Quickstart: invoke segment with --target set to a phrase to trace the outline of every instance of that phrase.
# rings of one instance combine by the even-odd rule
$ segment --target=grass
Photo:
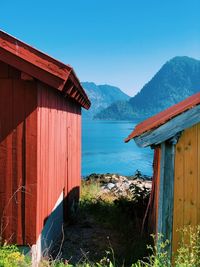
[[[134,262],[148,255],[146,246],[150,241],[150,236],[146,234],[141,234],[141,227],[148,200],[148,196],[144,200],[142,194],[137,194],[137,199],[132,194],[128,197],[124,198],[118,198],[111,194],[100,194],[100,184],[93,181],[92,183],[83,182],[82,187],[80,204],[79,211],[79,216],[86,216],[91,217],[103,228],[111,229],[114,232],[118,233],[118,237],[120,241],[120,247],[112,241],[108,240],[107,245],[103,250],[107,250],[112,247],[115,252],[115,258],[117,266],[122,266],[123,263],[125,267],[126,266],[130,266]]]
[[[182,237],[177,253],[174,257],[174,263],[173,267],[200,267],[200,226],[193,227],[189,226],[181,230],[180,233]],[[149,248],[152,253],[145,259],[139,260],[135,263],[128,265],[131,267],[172,267],[170,260],[166,251],[166,247],[168,246],[169,242],[163,240],[161,235],[159,235],[160,243],[159,248],[149,246]],[[116,256],[113,249],[111,247],[110,250],[106,252],[105,256],[101,260],[97,262],[91,262],[87,257],[83,262],[73,265],[67,262],[63,262],[58,260],[54,261],[44,260],[40,263],[39,267],[115,267],[119,266],[118,264],[116,260]],[[0,247],[0,267],[15,267],[19,266],[23,267],[27,267],[31,266],[30,260],[20,253],[17,247],[13,245],[12,246],[4,245]],[[124,264],[119,265],[122,267],[126,266]]]
[[[87,201],[96,199],[98,194],[99,194],[100,190],[100,184],[98,182],[88,183],[84,181],[82,181],[81,188],[81,201],[87,200],[89,200]]]
[[[103,229],[109,229],[111,233],[116,233],[121,245],[110,237],[102,246],[102,253],[100,258],[95,258],[94,252],[90,257],[86,253],[81,261],[72,264],[66,260],[57,260],[43,259],[39,266],[42,267],[125,267],[171,267],[170,260],[166,251],[169,242],[161,239],[159,250],[157,247],[147,246],[151,238],[146,234],[142,236],[140,230],[146,203],[148,198],[137,194],[137,198],[130,196],[126,198],[118,198],[111,194],[102,196],[100,192],[100,183],[83,183],[81,197],[78,212],[73,220],[78,220],[87,218],[91,218],[94,224],[98,225]],[[180,230],[181,239],[177,253],[173,255],[174,263],[174,267],[200,267],[200,226],[193,227],[188,226]],[[13,245],[0,245],[0,267],[27,267],[31,266],[30,258],[22,255],[17,247]]]
[[[110,233],[104,238],[95,241],[103,243],[98,245],[98,249],[100,250],[97,257],[93,250],[90,256],[86,255],[83,257],[81,262],[74,263],[75,267],[90,266],[97,266],[95,267],[107,266],[111,267],[111,265],[116,267],[120,266],[128,266],[147,255],[146,245],[149,240],[149,236],[145,235],[141,235],[141,225],[147,202],[143,203],[145,199],[139,199],[142,195],[136,194],[139,196],[137,200],[131,196],[124,198],[118,198],[114,195],[110,194],[100,194],[101,185],[97,182],[94,181],[90,182],[82,182],[81,193],[81,197],[78,212],[72,216],[71,224],[79,222],[89,218],[96,225],[104,231]],[[27,258],[20,254],[20,253],[16,247],[2,246],[0,249],[2,253],[4,252],[4,257],[0,253],[1,262],[0,267],[30,266]],[[70,265],[68,261],[53,261],[48,259],[41,262],[41,267],[51,266],[60,267]],[[8,250],[8,254],[5,253]]]

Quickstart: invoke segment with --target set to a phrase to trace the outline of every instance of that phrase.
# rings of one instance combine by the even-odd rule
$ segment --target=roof
[[[180,102],[157,114],[144,121],[137,125],[133,131],[125,140],[125,142],[129,142],[130,140],[147,132],[155,129],[164,124],[173,118],[190,109],[200,104],[200,93],[197,93]]]
[[[23,42],[8,34],[0,30],[0,60],[39,80],[56,89],[63,92],[64,96],[72,98],[77,102],[84,108],[89,109],[91,104],[89,99],[87,95],[81,85],[72,67],[63,63],[36,49]]]

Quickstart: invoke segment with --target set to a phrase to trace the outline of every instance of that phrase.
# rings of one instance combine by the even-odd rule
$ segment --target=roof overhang
[[[153,130],[148,131],[136,137],[134,137],[134,140],[138,146],[143,147],[152,146],[156,146],[166,141],[171,139],[175,136],[180,133],[184,130],[191,127],[196,124],[200,122],[200,105],[198,105],[188,110],[175,117],[164,124]]]
[[[137,125],[133,131],[125,140],[125,142],[129,142],[133,138],[139,146],[144,147],[151,145],[160,143],[163,141],[168,139],[174,135],[172,135],[176,130],[176,133],[197,123],[200,121],[200,113],[199,109],[200,99],[200,93],[197,93],[173,106],[163,111],[148,119]],[[192,116],[194,111],[194,121]],[[156,136],[159,135],[160,139]],[[191,115],[191,118],[188,117]],[[147,138],[149,139],[147,142]],[[159,140],[155,139],[158,138]],[[191,119],[191,124],[190,122]]]
[[[74,99],[77,102],[84,108],[89,109],[91,104],[89,99],[81,85],[75,73],[71,67],[60,62],[21,41],[10,35],[0,30],[0,60],[20,70],[54,88],[64,93],[64,95]],[[73,90],[70,88],[73,87]]]

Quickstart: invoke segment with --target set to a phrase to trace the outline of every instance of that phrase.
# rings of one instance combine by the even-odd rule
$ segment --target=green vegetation
[[[0,246],[0,267],[19,267],[17,266],[23,267],[27,267],[31,265],[30,260],[30,258],[23,255],[18,248],[14,245],[9,245],[3,244],[5,245]]]
[[[78,221],[80,218],[92,218],[98,226],[104,229],[108,229],[116,238],[112,237],[108,237],[107,243],[104,244],[104,250],[109,250],[112,248],[115,252],[115,259],[117,266],[122,266],[123,263],[126,266],[130,266],[132,262],[134,262],[147,255],[146,245],[150,240],[150,236],[144,233],[141,233],[141,227],[149,197],[148,193],[146,194],[139,189],[141,188],[134,188],[131,195],[125,198],[122,197],[118,198],[111,194],[102,194],[97,190],[101,189],[99,184],[94,182],[90,183],[83,183],[79,211],[79,216]],[[92,262],[99,259],[92,258]],[[104,252],[103,250],[101,256]]]
[[[174,267],[200,267],[200,226],[194,227],[188,226],[181,230],[180,233],[182,237],[177,253],[174,257]],[[81,263],[74,265],[71,264],[66,261],[62,261],[56,260],[55,261],[43,260],[40,265],[40,267],[118,267],[118,266],[122,267],[127,266],[123,263],[118,265],[115,254],[111,247],[105,252],[105,256],[98,262],[92,262],[87,258]],[[170,260],[167,254],[166,249],[169,243],[168,241],[162,241],[162,236],[158,236],[162,242],[159,242],[159,247],[148,246],[149,252],[150,250],[150,255],[142,260],[139,260],[135,263],[128,265],[131,267],[170,267],[171,265]],[[31,266],[30,259],[21,254],[16,246],[9,246],[5,245],[0,247],[0,267],[18,267],[16,266],[26,267]]]
[[[113,103],[117,101],[127,101],[130,97],[123,92],[118,88],[113,86],[107,85],[96,85],[95,83],[91,82],[83,82],[82,85],[90,99],[92,103],[91,108],[87,111],[83,109],[82,113],[84,118],[93,118],[95,114],[99,112],[107,107]]]
[[[136,115],[130,102],[131,101],[118,101],[113,103],[106,108],[96,114],[95,113],[94,119],[100,119],[105,120],[103,119],[110,120],[122,120],[124,119],[129,120],[133,120],[134,117],[135,119],[135,115]]]
[[[81,190],[81,199],[80,203],[83,204],[85,200],[86,201],[91,201],[93,202],[97,197],[97,196],[100,191],[100,184],[96,182],[91,183],[87,183],[84,181],[82,181]]]
[[[200,265],[200,225],[193,227],[192,226],[188,226],[183,229],[179,230],[181,238],[180,244],[177,253],[177,255],[175,255],[175,267],[199,267]]]
[[[107,241],[102,246],[102,253],[95,255],[94,251],[91,255],[85,254],[81,261],[73,264],[70,259],[64,259],[60,260],[44,259],[40,263],[39,267],[127,267],[170,267],[171,265],[167,252],[168,241],[164,240],[160,234],[158,237],[158,247],[146,244],[151,240],[147,234],[141,235],[141,223],[148,199],[148,194],[140,194],[139,190],[135,189],[132,196],[125,198],[117,198],[111,195],[102,195],[100,192],[100,186],[98,182],[87,183],[83,182],[82,191],[79,209],[76,215],[73,216],[72,221],[78,220],[91,219],[94,227],[98,224],[103,230],[108,229],[113,233],[117,233],[121,243],[117,244],[115,238],[107,237]],[[193,227],[188,226],[183,229],[179,230],[181,239],[177,253],[173,257],[174,267],[200,267],[200,226]],[[27,267],[31,266],[30,257],[22,255],[17,247],[13,245],[7,245],[5,244],[0,246],[0,267]]]
[[[192,58],[186,57],[175,57],[162,66],[162,67],[156,74],[141,90],[137,95],[133,97],[128,101],[126,101],[115,103],[98,113],[95,117],[99,119],[132,120],[136,118],[142,119],[153,115],[183,100],[193,94],[199,92],[200,84],[200,61]]]

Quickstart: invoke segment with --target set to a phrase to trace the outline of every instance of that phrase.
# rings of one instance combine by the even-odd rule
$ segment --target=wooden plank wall
[[[74,199],[78,197],[79,193],[81,170],[81,107],[73,101],[64,99],[63,96],[53,89],[43,85],[35,80],[27,81],[21,80],[21,73],[17,70],[0,61],[0,217],[1,221],[0,226],[1,235],[11,242],[19,244],[34,244],[36,241],[47,219],[55,205],[61,193],[64,192],[65,196],[66,204],[72,204]],[[67,205],[66,206],[65,214],[68,212]]]
[[[167,248],[168,254],[171,258],[172,252],[172,240],[173,234],[172,236],[173,228],[173,215],[174,193],[174,164],[175,148],[173,143],[169,141],[167,141],[161,144],[161,154],[160,171],[159,194],[158,218],[158,220],[157,229],[158,233],[162,234],[164,240],[169,240],[169,245]],[[158,240],[160,244],[162,240]],[[160,249],[160,246],[158,246],[158,249]]]
[[[200,104],[190,109],[185,112],[184,112],[160,126],[159,127],[152,130],[146,132],[134,138],[134,139],[138,146],[142,147],[146,147],[151,145],[153,144],[154,146],[172,138],[178,133],[176,132],[181,132],[187,128],[191,127],[195,124],[199,123]]]
[[[157,232],[158,213],[159,194],[159,190],[160,172],[160,165],[161,155],[161,151],[160,147],[156,147],[154,151],[153,173],[152,186],[152,190],[151,194],[152,204],[151,202],[152,207],[150,208],[149,217],[149,223],[150,233],[152,233],[156,234]]]
[[[177,249],[178,243],[180,240],[180,236],[177,230],[181,228],[185,225],[197,225],[197,223],[200,223],[200,162],[200,124],[197,125],[185,130],[182,135],[176,147],[175,164],[175,173],[174,196],[173,229],[173,251],[175,252]]]
[[[30,242],[35,239],[36,233],[34,230],[36,225],[36,220],[34,220],[32,215],[36,210],[36,180],[36,169],[34,157],[34,153],[36,146],[36,119],[37,113],[36,109],[37,101],[36,88],[34,83],[20,80],[21,74],[19,71],[0,61],[0,216],[1,220],[0,227],[1,230],[0,235],[9,242],[23,244],[26,242]],[[26,224],[27,229],[24,228]]]
[[[39,236],[47,218],[51,213],[61,193],[64,191],[65,203],[72,202],[75,196],[79,197],[79,192],[81,172],[81,110],[80,106],[70,100],[63,99],[63,96],[53,89],[48,87],[40,83],[38,85],[38,104],[39,108],[38,113],[38,141],[37,145],[38,183],[37,219],[37,236]],[[66,206],[65,214],[68,211]]]

